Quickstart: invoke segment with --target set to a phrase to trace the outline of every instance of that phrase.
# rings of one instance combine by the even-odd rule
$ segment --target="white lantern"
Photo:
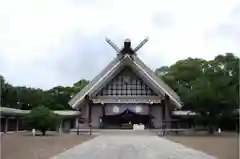
[[[142,107],[138,106],[136,106],[135,110],[138,114],[139,113],[142,111]]]
[[[118,106],[114,106],[113,108],[113,112],[116,113],[120,112],[119,111],[119,107]]]

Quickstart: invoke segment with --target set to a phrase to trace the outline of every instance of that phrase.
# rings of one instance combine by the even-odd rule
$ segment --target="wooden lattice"
[[[131,70],[129,68],[125,68],[108,84],[96,95],[99,96],[153,96],[157,95],[145,84],[145,82]]]

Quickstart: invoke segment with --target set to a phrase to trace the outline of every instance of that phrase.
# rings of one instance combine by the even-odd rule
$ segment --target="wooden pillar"
[[[78,136],[80,133],[80,127],[79,123],[80,117],[77,117],[76,119],[76,123],[77,133]]]
[[[84,111],[85,115],[84,116],[85,120],[84,121],[84,125],[87,126],[89,122],[89,106],[86,100],[85,103],[84,108],[85,106]]]
[[[75,128],[78,128],[79,123],[78,116],[75,118]]]
[[[90,130],[92,126],[92,107],[89,103],[88,105],[89,111],[88,119],[88,123]]]
[[[91,125],[92,119],[92,105],[91,107],[90,102],[88,102],[88,108],[89,112],[88,110],[89,115],[88,113],[88,117],[89,127]]]
[[[79,113],[80,114],[76,116],[75,121],[75,127],[77,130],[77,135],[81,134],[80,133],[80,124],[79,126],[80,122],[81,115],[80,111],[80,108],[78,106],[77,110]],[[81,110],[82,110],[82,109],[81,108]]]
[[[165,102],[163,98],[161,101],[162,109],[161,114],[163,123],[162,121],[162,128],[165,128]]]
[[[164,97],[164,113],[166,124],[166,128],[170,128],[171,127],[171,123],[170,110],[170,102],[169,97],[170,96],[166,95]]]
[[[102,104],[102,115],[101,126],[103,129],[105,125],[104,124],[106,112],[105,111],[105,104]]]
[[[151,105],[148,105],[148,117],[149,115],[148,124],[150,129],[153,128],[153,123],[152,125],[153,121],[152,123],[152,117],[151,112],[152,114],[152,108],[153,104],[149,104]]]
[[[102,112],[104,118],[105,116],[105,112],[106,114],[105,110],[105,106],[106,105],[102,104]]]
[[[90,100],[89,95],[86,95],[85,98],[86,104],[88,108],[88,123],[90,131],[90,135],[92,135],[92,122],[91,124],[92,120],[92,100]]]
[[[59,132],[62,133],[64,131],[62,130],[63,128],[62,129],[63,120],[64,119],[60,119]]]
[[[16,118],[16,132],[18,132],[19,126],[19,118]]]
[[[92,135],[92,107],[89,102],[89,123],[90,135]]]
[[[4,133],[7,133],[8,131],[8,123],[9,119],[7,115],[5,118],[5,126]]]

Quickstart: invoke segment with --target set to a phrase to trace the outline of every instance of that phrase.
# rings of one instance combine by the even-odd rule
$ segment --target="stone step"
[[[93,135],[125,135],[123,134],[128,135],[154,135],[158,134],[156,132],[152,132],[148,130],[141,130],[119,129],[93,129],[91,130]],[[79,130],[80,134],[90,134],[90,129],[81,129]],[[71,133],[77,133],[77,129],[73,129],[72,128]]]

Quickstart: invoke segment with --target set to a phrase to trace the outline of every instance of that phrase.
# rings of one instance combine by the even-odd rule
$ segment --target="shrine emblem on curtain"
[[[112,104],[110,104],[105,107],[106,116],[107,115],[115,115],[120,114],[127,110],[128,110],[134,113],[143,115],[147,115],[149,110],[148,105],[143,105],[137,104],[139,105],[131,104],[117,104],[119,105],[115,104],[116,105]]]

